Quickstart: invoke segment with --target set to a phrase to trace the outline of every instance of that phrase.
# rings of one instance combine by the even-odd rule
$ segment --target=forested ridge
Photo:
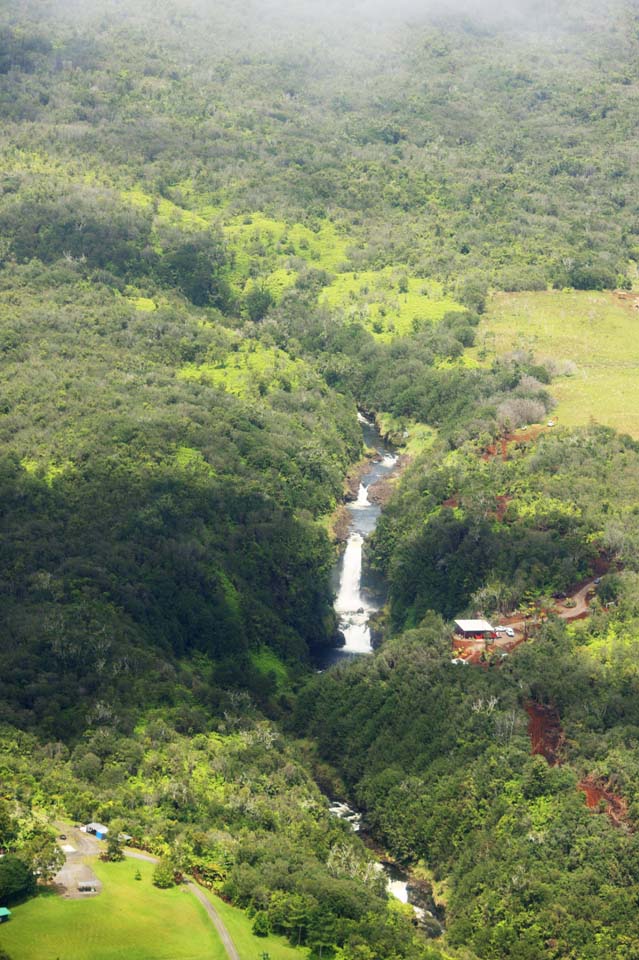
[[[553,427],[553,386],[572,365],[520,346],[489,358],[476,344],[478,325],[494,291],[635,290],[639,254],[636,156],[639,17],[634,3],[524,3],[506,12],[472,6],[337,4],[150,2],[44,2],[0,5],[0,486],[0,725],[0,906],[34,896],[61,865],[52,822],[100,820],[160,858],[166,875],[192,874],[250,913],[256,932],[275,931],[314,956],[348,960],[521,960],[631,960],[639,956],[636,822],[639,812],[636,641],[639,447],[636,440],[595,424]],[[365,456],[356,410],[375,416],[408,457],[365,556],[389,590],[376,655],[316,675],[317,656],[339,640],[330,579],[338,549],[330,536],[349,470]],[[520,609],[534,616],[595,574],[599,580],[587,621],[570,626],[551,615],[511,657],[477,668],[451,663],[451,618],[465,614],[503,618]],[[328,811],[326,795],[357,804],[374,839],[433,893],[446,926],[415,924],[412,910],[389,899],[369,849]],[[545,709],[562,734],[556,757],[532,756],[525,709]],[[583,782],[617,797],[621,817],[586,807]]]

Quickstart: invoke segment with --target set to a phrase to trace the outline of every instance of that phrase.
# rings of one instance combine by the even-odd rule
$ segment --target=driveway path
[[[214,925],[230,960],[241,960],[240,955],[221,917],[207,896],[193,881],[189,881],[186,885],[203,906],[208,916]],[[159,858],[143,852],[127,849],[123,852],[127,858],[153,863],[157,863]]]
[[[100,891],[101,885],[90,866],[85,862],[85,858],[98,856],[103,848],[94,836],[60,822],[55,824],[57,830],[66,835],[66,841],[58,841],[66,857],[66,862],[54,879],[55,884],[65,898],[87,897],[78,891],[78,883],[82,881],[95,882],[96,892]],[[207,915],[215,927],[230,960],[241,960],[240,955],[221,917],[207,896],[192,880],[185,884],[202,905]],[[124,849],[126,858],[155,864],[159,861],[158,857],[138,850]]]
[[[566,607],[564,600],[551,608],[551,613],[568,622],[585,618],[590,615],[589,598],[596,584],[596,578],[591,578],[575,591],[568,599],[574,602],[574,606]],[[498,637],[490,643],[491,649],[505,653],[510,653],[527,639],[526,626],[531,620],[515,616],[502,618],[502,623],[513,629],[515,635],[513,639],[501,632]],[[481,658],[487,649],[487,643],[483,640],[463,640],[453,638],[453,647],[454,655],[463,659],[468,663],[477,665],[483,662]]]
[[[86,858],[98,855],[101,850],[95,837],[85,833],[76,828],[57,823],[56,828],[67,837],[65,841],[57,841],[65,854],[66,859],[64,864],[54,879],[54,884],[62,896],[66,899],[83,899],[93,894],[89,892],[81,892],[78,888],[78,884],[87,884],[93,887],[94,893],[99,893],[102,886],[91,867],[86,861]]]
[[[214,906],[204,892],[193,882],[191,881],[186,884],[188,888],[200,902],[214,925],[223,944],[227,954],[230,960],[241,960],[240,956],[230,935],[226,927]]]

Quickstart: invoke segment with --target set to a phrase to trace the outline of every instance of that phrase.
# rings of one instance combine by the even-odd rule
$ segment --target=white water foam
[[[336,599],[335,608],[340,617],[340,627],[346,640],[343,650],[348,653],[371,653],[372,649],[368,617],[369,609],[361,593],[361,580],[363,537],[358,532],[353,532],[348,539],[343,559],[339,592]]]
[[[368,488],[362,483],[360,483],[357,498],[353,505],[354,508],[362,508],[372,506],[368,496]]]

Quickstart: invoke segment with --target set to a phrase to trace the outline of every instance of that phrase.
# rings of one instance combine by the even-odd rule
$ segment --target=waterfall
[[[360,508],[367,507],[371,505],[368,495],[368,488],[362,483],[360,483],[357,498],[353,505],[356,508]]]
[[[345,640],[344,645],[328,649],[318,661],[318,666],[323,669],[338,663],[343,659],[372,652],[370,618],[384,604],[384,592],[374,572],[364,569],[362,564],[364,544],[374,531],[381,512],[381,505],[378,498],[370,499],[369,492],[375,485],[391,476],[396,470],[398,459],[382,439],[374,424],[363,415],[358,413],[365,448],[369,452],[361,474],[356,498],[345,505],[350,516],[349,531],[344,552],[336,565],[334,573],[334,585],[336,589],[335,608],[339,629]]]
[[[353,531],[348,539],[342,563],[339,592],[335,602],[335,608],[340,618],[340,627],[347,641],[342,651],[348,653],[371,653],[371,647],[367,605],[361,593],[361,581],[363,538],[361,534]]]

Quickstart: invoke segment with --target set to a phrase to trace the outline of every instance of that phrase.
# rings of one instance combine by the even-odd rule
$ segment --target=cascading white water
[[[367,507],[371,505],[368,495],[368,488],[362,483],[360,483],[358,491],[358,495],[356,500],[353,505],[354,508],[360,508]]]
[[[344,555],[341,575],[339,592],[335,604],[336,611],[341,614],[346,614],[358,611],[362,606],[360,592],[362,557],[363,536],[354,531],[349,537]]]
[[[335,604],[339,628],[345,639],[344,646],[331,649],[322,663],[322,667],[329,666],[351,656],[372,653],[370,618],[380,607],[383,602],[383,594],[373,572],[362,568],[364,542],[374,531],[381,512],[381,507],[378,496],[370,500],[369,493],[382,480],[388,478],[395,470],[398,458],[383,442],[373,423],[359,412],[358,419],[362,429],[364,446],[368,452],[368,461],[360,479],[356,498],[347,503],[347,509],[350,516],[349,531],[344,552],[335,571],[335,585],[337,589]]]
[[[335,608],[340,617],[340,626],[346,641],[343,651],[347,653],[372,653],[368,623],[369,609],[361,593],[361,581],[363,538],[361,534],[353,531],[348,539],[343,559],[339,591],[335,603]]]

